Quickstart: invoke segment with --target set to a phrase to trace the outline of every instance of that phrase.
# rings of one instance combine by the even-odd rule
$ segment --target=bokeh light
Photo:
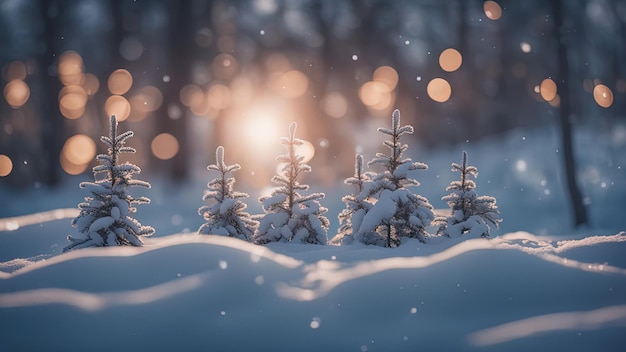
[[[383,110],[387,108],[391,103],[392,98],[390,90],[388,86],[384,83],[377,81],[368,81],[360,87],[358,94],[363,104],[369,107],[373,108],[377,110]]]
[[[457,50],[453,48],[448,48],[441,53],[439,57],[439,63],[441,67],[444,71],[451,72],[455,71],[461,67],[462,61],[462,57],[461,53]]]
[[[12,172],[13,166],[12,160],[7,155],[1,154],[0,155],[0,177],[4,177],[9,175]]]
[[[177,139],[172,135],[168,133],[161,133],[154,138],[151,143],[151,150],[155,157],[162,160],[168,160],[174,157],[178,153],[179,149],[179,143]]]
[[[493,1],[485,1],[483,5],[483,9],[486,16],[487,17],[492,20],[496,20],[500,19],[502,14],[502,10],[500,6],[497,2]]]
[[[83,88],[88,95],[91,96],[97,93],[99,89],[100,85],[98,78],[94,75],[90,73],[86,73],[84,76],[84,81],[82,85]]]
[[[593,96],[596,103],[600,106],[604,108],[610,107],[613,103],[614,98],[612,90],[604,84],[599,84],[594,87],[593,92]]]
[[[551,101],[556,97],[557,93],[557,86],[555,82],[551,79],[550,78],[546,78],[541,82],[539,90],[542,98],[546,101]]]
[[[59,59],[58,68],[58,76],[60,81],[65,85],[79,85],[83,83],[83,60],[81,56],[77,53],[73,51],[67,51],[62,54]]]
[[[387,85],[390,91],[395,89],[398,83],[399,77],[397,71],[393,68],[389,66],[380,66],[374,71],[373,76],[373,80],[376,81],[381,82]]]
[[[82,134],[77,134],[67,139],[63,147],[62,152],[67,160],[73,164],[78,165],[86,164],[94,160],[96,152],[96,146],[94,141],[86,135]]]
[[[179,94],[180,99],[181,103],[187,107],[197,106],[203,104],[205,97],[202,88],[197,85],[193,84],[189,84],[182,87]]]
[[[108,87],[111,94],[120,95],[125,94],[131,87],[133,82],[133,78],[129,71],[122,69],[118,69],[111,73],[108,79]]]
[[[237,60],[234,56],[225,53],[221,53],[214,58],[212,65],[212,71],[217,79],[222,79],[227,80],[235,76],[239,69],[239,64]]]
[[[23,81],[18,79],[14,79],[7,83],[4,88],[4,95],[5,99],[9,105],[13,108],[18,108],[24,105],[28,100],[30,96],[30,90],[28,85]]]
[[[118,121],[122,121],[126,120],[129,116],[131,111],[131,107],[129,102],[124,97],[117,95],[111,95],[105,102],[105,111],[107,116],[115,115]]]
[[[341,93],[337,92],[331,92],[324,97],[321,103],[324,111],[328,116],[335,118],[340,118],[346,115],[348,108],[348,104],[347,100]]]
[[[229,87],[221,84],[215,84],[209,88],[207,95],[207,102],[210,108],[217,110],[222,110],[227,108],[231,105],[232,101],[231,95],[231,91]]]
[[[82,134],[78,134],[67,139],[62,149],[60,157],[60,162],[62,167],[65,172],[71,175],[76,175],[85,171],[92,160],[94,160],[96,152],[96,146],[94,141],[89,137]]]
[[[153,86],[144,86],[135,94],[130,98],[131,108],[132,112],[151,112],[155,111],[160,108],[163,103],[163,95],[161,91],[157,88]]]
[[[295,151],[296,155],[303,157],[303,162],[307,163],[308,162],[314,157],[315,153],[315,148],[313,144],[308,141],[304,140],[302,140],[303,144],[296,146]]]
[[[521,42],[520,45],[520,50],[521,48],[522,52],[527,53],[531,52],[532,48],[530,44],[526,42]]]
[[[81,117],[84,113],[87,100],[87,94],[82,86],[76,85],[68,85],[63,87],[59,93],[59,109],[63,116],[69,119],[76,119]]]
[[[296,70],[291,70],[281,74],[276,74],[271,82],[272,87],[284,97],[293,99],[299,97],[305,93],[308,89],[308,78],[305,74],[300,71]]]
[[[431,99],[437,102],[441,102],[442,103],[448,101],[451,95],[451,87],[449,83],[445,79],[441,78],[434,78],[428,83],[427,88],[427,93]]]

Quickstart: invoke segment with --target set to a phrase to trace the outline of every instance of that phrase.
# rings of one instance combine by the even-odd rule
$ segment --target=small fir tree
[[[461,172],[461,179],[452,182],[445,190],[452,192],[441,199],[447,202],[452,211],[451,215],[447,217],[437,217],[434,223],[439,226],[438,233],[448,237],[459,237],[463,235],[468,235],[474,237],[489,237],[492,227],[498,228],[499,224],[502,220],[496,204],[496,198],[489,196],[477,196],[475,190],[476,184],[470,177],[476,178],[478,174],[476,166],[467,166],[467,154],[464,150],[463,155],[462,164],[452,163],[452,172]]]
[[[366,182],[359,196],[359,200],[376,199],[375,203],[364,217],[359,230],[359,236],[364,243],[383,245],[387,247],[394,247],[399,245],[403,237],[417,238],[420,242],[425,242],[427,234],[426,228],[434,218],[433,207],[425,197],[413,193],[406,187],[419,185],[418,181],[410,177],[410,172],[417,170],[424,170],[428,168],[426,164],[402,157],[408,146],[400,142],[400,137],[405,134],[413,134],[413,127],[409,125],[400,127],[400,112],[396,109],[392,114],[392,129],[379,128],[378,131],[391,137],[391,140],[384,141],[384,145],[389,148],[391,154],[377,153],[375,158],[369,162],[368,166],[381,165],[385,168],[384,171],[373,176],[370,181]]]
[[[134,135],[130,130],[117,136],[117,120],[113,115],[110,120],[110,127],[109,136],[102,136],[101,141],[108,146],[108,154],[99,154],[96,159],[101,163],[93,168],[95,182],[82,182],[79,187],[85,189],[92,195],[85,197],[85,201],[78,205],[80,212],[78,216],[72,220],[72,226],[76,227],[86,238],[76,238],[68,236],[69,244],[64,251],[80,248],[90,247],[119,246],[129,245],[142,246],[141,236],[151,236],[155,230],[149,226],[143,226],[135,219],[129,216],[136,211],[135,204],[149,204],[150,200],[145,197],[136,198],[127,193],[128,187],[136,187],[151,188],[148,182],[133,179],[133,175],[141,172],[140,168],[130,163],[119,163],[119,156],[123,153],[135,153],[135,149],[124,145],[126,140]],[[105,175],[99,180],[98,175]]]
[[[353,242],[356,237],[358,241],[364,242],[359,237],[358,229],[360,228],[363,218],[371,208],[373,204],[367,200],[358,197],[363,190],[365,183],[369,181],[371,177],[371,173],[363,171],[363,156],[357,153],[355,163],[355,171],[353,176],[346,179],[344,183],[355,187],[355,193],[347,195],[342,198],[342,202],[345,204],[345,208],[338,214],[339,226],[338,235],[330,242],[334,244],[349,244]]]
[[[204,201],[213,201],[212,204],[203,206],[199,208],[198,213],[203,217],[206,222],[198,230],[198,234],[211,234],[235,237],[247,241],[251,241],[258,224],[245,209],[247,206],[241,199],[249,197],[247,193],[233,191],[233,187],[235,182],[235,178],[226,176],[230,173],[241,169],[240,165],[236,164],[232,165],[226,165],[224,161],[224,147],[219,146],[216,151],[216,164],[208,165],[207,170],[216,171],[220,173],[220,177],[212,180],[207,184],[208,188],[203,197]]]
[[[303,162],[303,157],[296,154],[296,147],[303,144],[303,140],[295,138],[296,124],[294,121],[289,127],[289,137],[281,139],[281,143],[287,147],[287,154],[280,155],[276,160],[284,165],[280,173],[272,178],[272,182],[279,186],[274,190],[270,196],[260,198],[265,214],[261,217],[257,233],[255,237],[255,242],[261,244],[272,242],[290,242],[320,244],[326,244],[329,220],[323,215],[327,210],[318,201],[326,196],[322,193],[316,193],[306,196],[301,195],[298,191],[308,190],[308,185],[298,183],[298,178],[302,173],[311,171],[310,166]]]

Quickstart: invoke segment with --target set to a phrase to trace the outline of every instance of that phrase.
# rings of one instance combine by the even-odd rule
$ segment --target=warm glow
[[[551,79],[550,78],[546,78],[541,82],[539,91],[543,99],[548,102],[552,100],[556,97],[557,93],[557,86],[555,82]]]
[[[373,77],[373,81],[381,82],[387,85],[390,91],[395,89],[398,83],[399,76],[395,69],[389,66],[379,66],[374,72]]]
[[[229,54],[221,53],[214,58],[212,65],[212,70],[215,75],[217,79],[229,79],[233,77],[237,73],[239,69],[239,64],[236,58]]]
[[[276,157],[267,154],[270,150],[272,153],[280,147],[281,132],[284,128],[282,118],[285,113],[282,109],[280,103],[274,100],[257,101],[245,114],[243,121],[237,124],[237,128],[241,128],[241,135],[246,142],[246,146],[250,153],[256,153],[265,157]]]
[[[297,70],[290,70],[285,73],[280,75],[278,79],[274,84],[274,88],[282,95],[287,98],[296,98],[302,95],[307,91],[308,87],[308,77],[303,73]]]
[[[231,92],[230,88],[221,84],[217,84],[210,87],[207,94],[207,102],[210,108],[217,110],[227,109],[231,104]]]
[[[232,104],[238,105],[243,104],[248,104],[254,96],[254,86],[251,80],[244,76],[239,76],[234,79],[230,82],[231,90],[231,96]]]
[[[59,59],[58,68],[58,76],[60,81],[65,85],[78,85],[82,84],[84,78],[83,73],[83,61],[81,56],[77,53],[73,51],[68,51],[63,53]]]
[[[90,73],[88,73],[84,75],[84,81],[82,85],[82,86],[87,94],[91,96],[98,92],[100,85],[98,78],[94,75]]]
[[[346,99],[341,93],[337,92],[332,92],[326,95],[322,101],[322,107],[326,114],[334,118],[340,118],[344,116],[347,112],[348,108],[348,104]]]
[[[130,114],[131,109],[130,104],[124,97],[117,95],[112,95],[106,100],[105,105],[105,111],[107,116],[115,115],[118,121],[123,121],[127,119]]]
[[[11,159],[7,156],[2,154],[0,154],[0,177],[4,177],[9,175],[11,172],[13,168],[13,164]]]
[[[129,71],[123,69],[119,69],[110,74],[108,81],[108,87],[111,94],[120,95],[125,94],[131,87],[133,82],[133,78]]]
[[[306,163],[310,161],[314,156],[315,152],[315,148],[313,144],[308,141],[304,140],[303,139],[303,144],[298,146],[296,146],[295,151],[296,155],[299,156],[303,157],[303,161],[302,162]]]
[[[64,158],[73,165],[80,165],[87,164],[95,158],[96,150],[95,142],[89,137],[83,134],[79,134],[68,138],[63,147],[62,152]]]
[[[370,81],[363,84],[359,90],[359,97],[364,105],[371,107],[379,107],[383,105],[391,103],[391,96],[389,88],[386,84],[376,81]]]
[[[168,160],[174,157],[178,153],[179,149],[179,143],[177,139],[172,135],[167,133],[163,133],[158,135],[152,140],[151,147],[152,152],[156,158],[163,160]]]
[[[451,95],[451,87],[449,83],[445,79],[441,78],[433,78],[428,84],[427,89],[427,93],[431,99],[437,102],[441,102],[442,103],[448,101]]]
[[[59,109],[63,116],[69,119],[75,119],[80,118],[83,114],[85,110],[85,106],[87,101],[87,94],[84,89],[80,86],[76,85],[69,85],[62,88],[59,94]]]
[[[13,108],[18,108],[24,105],[28,100],[30,96],[30,91],[29,87],[25,82],[21,80],[16,79],[9,82],[4,88],[4,96],[8,104]]]
[[[462,56],[460,52],[453,48],[448,48],[441,53],[439,57],[439,63],[441,67],[444,71],[451,72],[455,71],[461,67],[462,61]]]
[[[593,91],[593,95],[594,99],[599,106],[606,108],[610,107],[613,103],[614,98],[612,90],[604,84],[599,84],[594,87]]]
[[[487,17],[492,20],[497,20],[501,18],[502,12],[500,5],[497,2],[493,1],[485,1],[483,5],[484,12]]]
[[[62,152],[60,158],[60,163],[63,170],[68,174],[73,175],[77,175],[82,173],[87,169],[88,165],[89,164],[81,164],[79,165],[69,162]]]
[[[202,88],[197,85],[193,84],[188,84],[181,88],[179,95],[181,103],[186,106],[189,107],[202,105],[205,99],[204,94]]]
[[[553,107],[558,108],[560,105],[560,97],[557,93],[556,96],[552,100],[547,103]]]
[[[133,95],[130,100],[132,104],[132,109],[143,112],[150,112],[155,111],[160,108],[163,102],[163,95],[159,89],[153,86],[145,86],[140,89],[137,94]]]
[[[525,53],[529,53],[532,49],[531,45],[529,43],[525,42],[521,42],[520,45],[520,49]]]
[[[280,72],[282,73],[288,71],[290,67],[289,59],[285,55],[278,53],[273,53],[268,56],[265,61],[265,65],[268,71],[273,72]]]
[[[61,152],[60,159],[61,166],[65,172],[71,175],[76,175],[85,171],[92,160],[94,160],[96,152],[96,146],[94,141],[90,137],[80,134],[71,137],[66,141]]]

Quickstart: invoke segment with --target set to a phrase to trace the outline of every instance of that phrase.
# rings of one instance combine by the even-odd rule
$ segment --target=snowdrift
[[[621,351],[626,342],[626,233],[573,239],[542,237],[524,232],[511,233],[491,239],[451,240],[428,246],[411,239],[395,249],[358,245],[340,247],[275,243],[260,247],[231,237],[179,234],[149,239],[142,248],[93,248],[61,254],[67,222],[71,212],[56,211],[29,223],[29,217],[1,221],[0,246],[0,351],[417,351],[527,351],[532,350]]]

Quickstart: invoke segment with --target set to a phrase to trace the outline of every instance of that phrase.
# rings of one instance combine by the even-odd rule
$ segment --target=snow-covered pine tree
[[[392,129],[379,128],[378,131],[392,138],[383,142],[389,149],[391,154],[377,153],[375,158],[369,162],[368,166],[381,165],[385,168],[384,171],[373,176],[370,181],[366,182],[358,198],[364,200],[372,198],[376,199],[375,203],[364,217],[359,230],[360,237],[365,243],[382,245],[388,247],[394,247],[399,245],[403,237],[417,238],[420,242],[425,242],[427,234],[426,228],[434,218],[433,207],[425,197],[414,193],[406,187],[419,185],[418,181],[410,177],[410,172],[417,170],[424,170],[428,168],[426,164],[412,161],[411,158],[403,158],[402,154],[407,150],[408,146],[400,142],[400,137],[405,134],[413,134],[413,127],[409,125],[400,127],[400,112],[396,109],[392,114]]]
[[[452,191],[441,199],[447,202],[452,211],[451,215],[447,217],[437,217],[433,223],[439,226],[438,233],[448,237],[459,237],[462,235],[469,235],[473,237],[489,237],[493,225],[496,229],[502,220],[498,209],[496,205],[496,198],[489,196],[477,196],[475,191],[476,183],[468,177],[476,178],[478,174],[477,167],[467,165],[467,154],[464,150],[463,155],[462,164],[452,163],[452,172],[461,172],[461,180],[452,181],[445,191]]]
[[[219,172],[221,177],[211,180],[207,185],[208,189],[203,196],[203,200],[208,201],[213,201],[212,204],[203,206],[198,209],[198,213],[207,221],[198,230],[198,234],[211,234],[235,237],[247,241],[251,241],[258,225],[257,221],[252,219],[251,215],[245,211],[247,205],[240,199],[249,197],[247,193],[233,191],[233,187],[235,182],[235,177],[228,177],[228,174],[241,169],[240,165],[236,164],[232,165],[226,165],[224,161],[224,146],[219,146],[216,150],[216,163],[208,165],[207,169]]]
[[[119,156],[123,153],[134,153],[136,149],[124,145],[126,140],[134,135],[133,131],[127,131],[117,136],[118,123],[114,114],[110,119],[110,125],[109,136],[102,136],[101,141],[108,146],[108,154],[99,154],[96,159],[101,163],[93,168],[94,182],[80,182],[80,188],[86,189],[92,195],[85,197],[85,201],[78,205],[80,212],[78,216],[72,220],[72,226],[76,227],[86,238],[76,238],[68,236],[70,244],[64,248],[64,252],[73,249],[89,247],[118,246],[128,245],[133,246],[142,246],[141,236],[151,236],[154,232],[154,228],[142,225],[129,215],[136,211],[135,204],[149,204],[151,200],[146,197],[135,198],[126,192],[129,187],[136,187],[151,188],[148,182],[133,179],[133,175],[141,172],[140,168],[130,163],[120,163]],[[103,173],[103,178],[97,179]]]
[[[357,196],[363,191],[364,184],[370,180],[371,173],[363,171],[363,156],[357,153],[355,163],[355,170],[353,176],[345,179],[344,183],[355,187],[355,193],[347,195],[342,198],[342,202],[345,204],[345,208],[338,214],[339,226],[338,235],[331,240],[331,244],[349,244],[353,242],[355,238],[360,241],[358,230],[365,215],[374,204],[365,199],[361,199]]]
[[[303,157],[296,154],[296,146],[304,144],[302,140],[295,137],[296,125],[294,121],[289,127],[289,138],[281,137],[281,143],[287,147],[287,153],[277,157],[278,162],[284,164],[279,174],[273,176],[272,182],[279,186],[270,195],[259,199],[262,204],[265,214],[261,217],[258,230],[255,236],[255,242],[261,244],[272,242],[290,242],[320,244],[326,244],[329,221],[323,214],[328,210],[320,204],[319,200],[326,196],[322,193],[315,193],[305,196],[297,192],[307,190],[310,186],[298,183],[298,178],[302,173],[311,171],[310,166],[303,162]]]

